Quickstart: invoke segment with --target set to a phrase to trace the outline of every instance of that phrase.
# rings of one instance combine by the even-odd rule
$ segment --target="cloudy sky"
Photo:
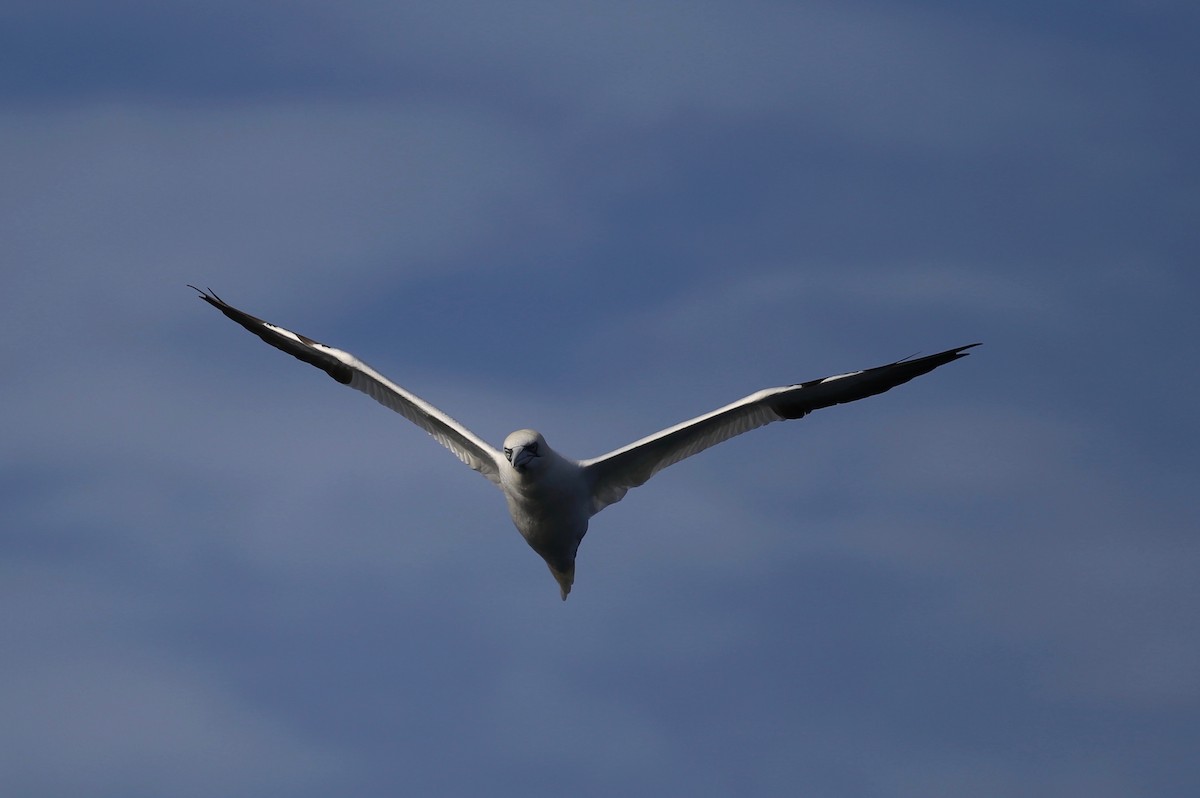
[[[1200,557],[1195,414],[1200,193],[1197,10],[1188,2],[594,2],[7,2],[0,5],[0,311],[4,424],[0,452],[0,793],[35,796],[770,796],[1191,796],[1200,792]],[[886,395],[745,435],[664,472],[592,521],[569,602],[514,530],[497,491],[404,420],[253,338],[196,299],[185,283],[209,286],[243,309],[354,353],[496,443],[516,427],[535,426],[564,454],[591,457],[757,390],[983,340],[971,356]]]

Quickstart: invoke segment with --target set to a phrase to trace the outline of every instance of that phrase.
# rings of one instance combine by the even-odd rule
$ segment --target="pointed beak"
[[[524,471],[528,462],[536,456],[525,447],[515,450],[512,457],[512,466],[519,472]]]

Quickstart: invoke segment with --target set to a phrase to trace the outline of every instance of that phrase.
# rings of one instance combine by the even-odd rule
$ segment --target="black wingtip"
[[[896,364],[907,363],[928,358],[940,358],[947,357],[951,359],[968,356],[966,350],[979,346],[982,342],[973,343],[953,348],[933,355],[926,356],[922,356],[918,353],[911,354],[897,361]]]
[[[978,346],[983,342],[976,342],[949,350],[946,354],[951,356],[951,360],[968,356],[970,353],[966,351]]]
[[[321,352],[316,348],[324,345],[305,336],[285,330],[232,306],[223,300],[210,289],[202,290],[190,284],[188,286],[199,293],[200,298],[216,308],[229,318],[270,345],[322,370],[339,383],[348,384],[353,380],[354,368],[326,352]]]
[[[967,355],[967,350],[981,344],[978,342],[919,357],[913,356],[885,365],[831,378],[816,379],[790,387],[804,389],[803,392],[786,392],[771,404],[772,408],[781,418],[790,419],[799,418],[814,410],[855,401],[885,392]]]
[[[227,305],[211,288],[205,289],[201,289],[196,286],[188,283],[187,287],[195,291],[199,294],[199,298],[214,306],[219,307]]]
[[[968,356],[970,353],[966,351],[975,347],[980,346],[983,342],[976,342],[957,348],[954,352],[954,357],[956,359]]]
[[[967,350],[980,345],[981,341],[957,347],[927,356],[909,358],[896,362],[893,366],[906,366],[913,369],[910,379],[914,376],[918,376],[955,360],[968,356]]]

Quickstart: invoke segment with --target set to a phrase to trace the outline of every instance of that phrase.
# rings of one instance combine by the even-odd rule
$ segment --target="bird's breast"
[[[505,493],[511,517],[518,530],[531,546],[540,551],[565,544],[576,545],[586,531],[591,500],[582,473],[563,470],[558,473],[550,472],[534,476],[524,475],[520,479],[505,483]]]

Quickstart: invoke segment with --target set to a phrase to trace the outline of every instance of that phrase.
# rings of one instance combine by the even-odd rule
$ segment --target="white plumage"
[[[565,600],[574,582],[576,554],[591,517],[609,505],[621,500],[630,488],[640,486],[660,470],[730,438],[775,421],[799,418],[814,410],[879,394],[965,355],[971,344],[924,357],[901,360],[887,365],[759,391],[726,406],[661,431],[596,458],[572,461],[549,447],[539,432],[526,429],[510,433],[499,452],[445,413],[380,374],[354,356],[240,311],[210,292],[197,290],[205,301],[271,345],[317,367],[338,381],[364,393],[410,420],[503,491],[513,521],[521,535],[547,563]]]

